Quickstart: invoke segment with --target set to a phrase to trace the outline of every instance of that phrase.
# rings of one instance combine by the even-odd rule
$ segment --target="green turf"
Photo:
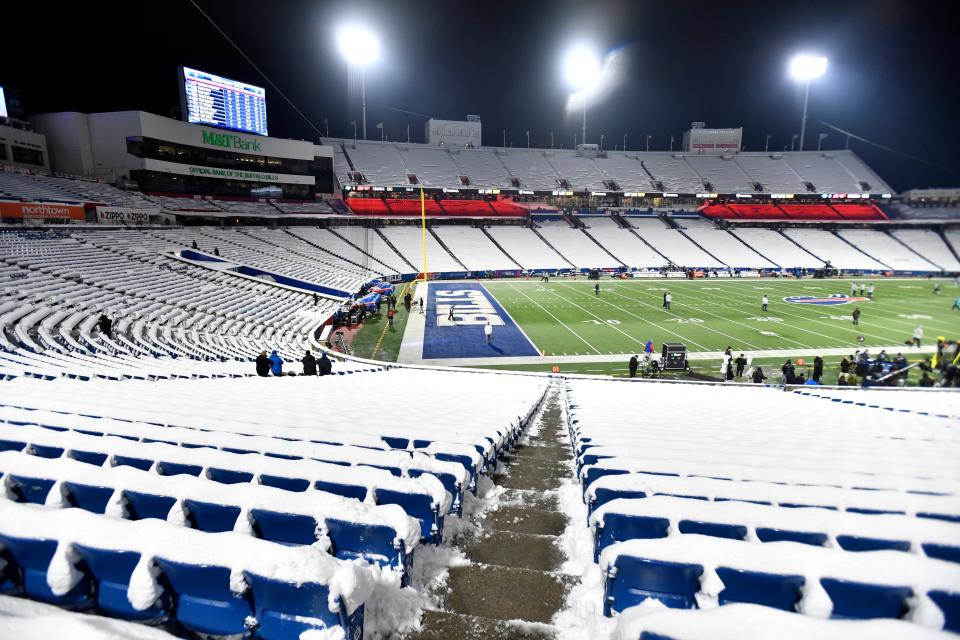
[[[579,280],[555,280],[549,283],[499,281],[483,283],[545,356],[640,353],[647,340],[653,340],[658,353],[662,342],[683,342],[690,351],[755,350],[784,349],[806,352],[818,349],[903,345],[918,324],[923,325],[927,344],[932,344],[940,334],[954,339],[960,331],[960,313],[949,308],[960,291],[951,281],[942,280],[943,294],[933,295],[933,280],[862,280],[875,284],[874,300],[831,306],[793,304],[782,301],[787,296],[809,295],[820,297],[836,293],[850,294],[850,280],[629,280],[602,279],[600,296],[594,294],[594,281]],[[673,300],[670,311],[662,308],[663,291],[670,290]],[[852,325],[850,314],[858,306],[862,314],[859,328]],[[765,292],[770,298],[769,310],[762,313],[759,300]]]
[[[385,305],[380,314],[368,315],[363,325],[354,337],[350,345],[351,352],[354,356],[393,362],[397,360],[409,314],[402,303],[405,285],[397,288],[396,294],[398,301],[393,328],[387,328],[385,332],[383,327],[387,324],[386,309]]]

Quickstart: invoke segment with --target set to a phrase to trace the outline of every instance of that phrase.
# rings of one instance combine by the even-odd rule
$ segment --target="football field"
[[[640,352],[649,339],[658,351],[664,342],[684,342],[690,352],[717,352],[730,346],[739,351],[794,350],[802,354],[821,349],[903,346],[918,325],[922,326],[927,345],[935,343],[937,335],[955,338],[960,328],[960,312],[950,310],[960,291],[951,281],[941,281],[942,294],[934,295],[932,279],[867,281],[875,286],[873,299],[850,295],[850,280],[627,280],[601,279],[599,295],[594,292],[596,281],[576,280],[555,280],[549,283],[501,281],[483,284],[544,356],[597,356]],[[851,315],[856,307],[861,310],[860,325],[854,326]],[[669,311],[662,306],[665,291],[673,296]],[[769,298],[768,311],[760,309],[763,294]]]

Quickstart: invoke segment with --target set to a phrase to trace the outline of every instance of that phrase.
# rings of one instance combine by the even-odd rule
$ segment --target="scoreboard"
[[[181,97],[183,116],[188,122],[263,135],[267,135],[267,124],[265,100],[265,92],[263,88],[186,67],[181,67]]]

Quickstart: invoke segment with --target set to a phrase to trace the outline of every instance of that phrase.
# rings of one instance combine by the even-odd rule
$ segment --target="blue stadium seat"
[[[364,608],[360,605],[349,618],[341,604],[338,612],[331,612],[329,608],[329,588],[325,585],[314,583],[296,584],[276,580],[244,571],[244,578],[251,588],[256,618],[258,622],[256,636],[263,640],[298,640],[304,632],[315,629],[343,628],[345,638],[362,638]]]
[[[168,476],[181,475],[181,474],[194,476],[196,477],[200,475],[203,469],[201,465],[178,463],[160,460],[157,464],[157,470],[160,475]]]
[[[103,487],[67,481],[62,484],[64,491],[65,497],[70,506],[92,512],[101,514],[105,513],[106,507],[115,490],[111,487]]]
[[[83,574],[78,583],[67,593],[60,595],[54,594],[47,582],[47,571],[58,545],[56,540],[18,538],[0,534],[0,543],[18,568],[19,587],[31,598],[73,610],[83,610],[93,605],[93,583],[88,574]]]
[[[908,540],[890,540],[850,535],[838,535],[836,539],[840,547],[847,551],[867,551],[886,550],[909,551],[911,544]]]
[[[832,618],[841,618],[866,619],[873,618],[900,618],[908,611],[907,599],[913,596],[912,588],[905,586],[890,586],[861,583],[823,577],[820,582],[833,602]]]
[[[59,458],[63,455],[64,449],[60,447],[43,445],[31,444],[28,452],[32,455],[44,458],[54,459]]]
[[[629,473],[627,470],[621,469],[614,469],[591,466],[587,470],[583,480],[583,486],[587,487],[596,480],[602,477],[616,475],[625,475]]]
[[[127,517],[132,520],[155,518],[162,520],[166,520],[170,510],[176,502],[176,498],[169,496],[160,496],[129,490],[123,490],[122,495],[126,502]]]
[[[803,576],[773,574],[722,567],[718,567],[716,571],[725,587],[719,594],[720,605],[739,602],[757,604],[794,612],[796,603],[800,600],[805,580]]]
[[[230,568],[208,565],[190,565],[158,557],[156,561],[173,593],[175,601],[175,617],[185,628],[195,633],[214,635],[238,635],[246,633],[245,620],[254,614],[249,594],[235,594],[230,589]]]
[[[225,484],[249,483],[253,480],[254,474],[247,472],[237,471],[210,467],[207,471],[207,477],[212,480]]]
[[[143,622],[158,623],[166,619],[171,608],[172,602],[168,594],[164,593],[157,603],[145,610],[139,610],[133,607],[128,598],[127,593],[132,572],[142,558],[138,552],[101,549],[78,544],[73,546],[89,570],[96,584],[96,602],[99,609],[111,616]]]
[[[595,492],[595,496],[592,502],[588,506],[591,513],[598,508],[612,500],[621,498],[628,499],[639,499],[648,497],[645,492],[637,490],[622,490],[616,489],[598,488]]]
[[[77,461],[98,466],[103,466],[108,457],[108,454],[99,452],[92,452],[73,449],[68,452],[67,456]]]
[[[264,456],[275,458],[289,460],[301,460],[304,458],[301,456],[291,455],[272,452],[265,452]]]
[[[26,442],[14,441],[12,440],[0,439],[0,452],[5,451],[22,451],[26,446]]]
[[[401,506],[408,515],[418,519],[421,525],[421,538],[428,542],[439,542],[439,538],[442,528],[439,515],[434,509],[431,497],[427,495],[409,493],[379,488],[374,491],[377,504],[395,504]]]
[[[365,463],[361,463],[356,466],[369,467],[381,469],[390,472],[393,476],[398,477],[402,477],[403,474],[401,469],[398,467]]]
[[[960,546],[948,545],[932,543],[926,543],[921,546],[928,557],[940,559],[948,561],[960,563]]]
[[[149,471],[153,465],[153,461],[152,460],[128,456],[115,455],[113,458],[113,466],[130,466],[145,471]]]
[[[621,555],[617,559],[613,568],[609,569],[605,585],[604,602],[604,615],[610,617],[613,611],[620,612],[647,599],[652,598],[671,608],[690,609],[696,606],[695,595],[700,589],[699,579],[703,572],[702,565],[660,561]]]
[[[381,436],[381,438],[390,448],[395,449],[400,449],[407,450],[409,443],[409,439],[397,437]]]
[[[955,633],[960,633],[960,593],[936,590],[928,592],[928,595],[944,614],[945,618],[944,629]]]
[[[366,487],[359,485],[347,484],[318,480],[313,484],[317,490],[337,495],[344,497],[351,498],[363,501],[366,497],[367,491]]]
[[[260,475],[260,483],[264,485],[295,492],[305,492],[310,486],[310,480],[299,478],[290,478],[265,474]]]
[[[250,513],[252,518],[252,527],[256,536],[263,539],[288,545],[309,545],[315,543],[318,538],[318,523],[313,517],[305,515],[285,513],[261,509],[252,509]]]
[[[689,520],[681,520],[678,525],[680,532],[686,534],[697,534],[715,537],[726,538],[738,540],[745,540],[747,533],[747,527],[740,525],[708,522]]]
[[[12,555],[3,547],[2,538],[0,536],[0,594],[6,594],[13,593],[19,590],[23,582],[23,578],[18,566]]]
[[[446,491],[450,493],[453,498],[453,503],[451,506],[451,512],[459,514],[462,488],[459,485],[457,479],[453,474],[440,472],[426,471],[419,469],[408,469],[408,475],[413,478],[417,478],[423,475],[432,475],[441,481]]]
[[[187,511],[187,518],[192,528],[207,532],[225,532],[233,530],[241,511],[240,507],[229,505],[216,504],[189,499],[184,499],[184,505]]]
[[[25,503],[40,504],[44,504],[51,489],[55,483],[54,479],[39,478],[10,474],[8,476],[8,483],[9,489],[12,493],[15,501]]]
[[[595,548],[595,560],[599,559],[600,552],[609,545],[626,540],[637,539],[663,538],[667,536],[670,524],[669,519],[646,516],[642,516],[614,513],[609,513],[604,516],[604,525],[596,541]]]
[[[349,560],[360,558],[384,567],[392,567],[406,574],[405,559],[402,544],[393,528],[387,526],[350,522],[334,518],[327,518],[325,521],[331,544],[330,554],[340,559]]]
[[[763,542],[789,541],[816,546],[824,546],[829,538],[826,533],[795,531],[761,527],[756,528],[757,537]]]

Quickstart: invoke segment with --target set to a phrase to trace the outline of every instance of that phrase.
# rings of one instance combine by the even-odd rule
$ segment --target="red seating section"
[[[728,207],[740,217],[746,219],[784,219],[788,216],[775,205],[767,204],[732,204]]]
[[[840,219],[839,214],[827,204],[811,204],[807,205],[785,204],[779,207],[791,218],[802,220],[835,220]]]
[[[490,217],[494,216],[511,217],[521,217],[528,213],[526,209],[508,200],[443,200],[439,201],[428,197],[425,201],[425,213],[430,216],[471,217]],[[345,202],[357,215],[386,216],[421,216],[421,203],[419,199],[383,198],[348,198]]]
[[[779,205],[767,204],[709,204],[698,209],[702,214],[710,218],[768,220],[829,220],[840,221],[845,220],[872,221],[889,219],[877,206],[870,204],[783,204]]]
[[[871,204],[837,204],[832,206],[843,218],[853,220],[885,220],[889,218],[877,207]]]
[[[708,205],[699,210],[699,211],[708,217],[712,218],[735,219],[740,217],[725,205]]]

